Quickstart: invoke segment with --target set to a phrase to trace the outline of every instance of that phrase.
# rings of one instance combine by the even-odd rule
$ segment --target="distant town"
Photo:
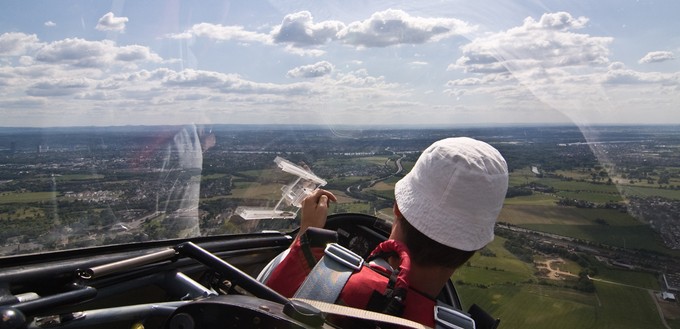
[[[235,234],[274,229],[284,231],[296,227],[295,219],[245,220],[235,211],[242,206],[274,208],[281,196],[281,187],[291,180],[276,169],[273,159],[278,156],[305,167],[328,182],[325,188],[336,192],[342,199],[331,209],[336,212],[360,212],[386,217],[393,202],[393,183],[409,170],[422,150],[435,140],[446,137],[467,136],[483,140],[497,147],[507,160],[511,174],[511,185],[497,231],[499,236],[526,240],[531,253],[560,250],[589,254],[613,266],[662,273],[672,292],[679,288],[680,217],[680,130],[673,126],[615,127],[603,126],[583,130],[573,126],[412,129],[351,129],[332,131],[310,126],[161,126],[151,127],[0,128],[0,254],[7,256],[20,254],[173,238],[184,229],[167,223],[184,217],[196,223],[201,235]],[[543,217],[539,209],[550,209]],[[540,199],[545,208],[537,208]],[[577,226],[583,231],[570,229]]]

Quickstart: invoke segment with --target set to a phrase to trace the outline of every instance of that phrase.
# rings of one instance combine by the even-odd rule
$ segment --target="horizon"
[[[399,129],[422,130],[431,129],[435,130],[444,129],[475,128],[516,128],[561,127],[583,128],[588,127],[671,127],[680,126],[680,123],[641,123],[637,124],[631,123],[601,123],[586,125],[579,125],[575,123],[548,123],[489,123],[450,125],[444,125],[424,124],[416,125],[394,124],[357,124],[353,125],[347,124],[334,125],[331,129],[345,129],[349,130],[366,129],[373,129],[377,130],[390,129]],[[109,125],[110,126],[97,125],[57,126],[0,126],[0,130],[35,129],[33,130],[50,129],[63,129],[74,128],[78,129],[99,128],[144,128],[153,127],[157,128],[168,127],[181,127],[194,125],[198,127],[228,127],[245,128],[276,127],[287,128],[296,127],[320,129],[330,129],[329,125],[325,124],[303,123],[263,123],[257,124],[245,123],[241,124],[235,123],[212,123],[208,124],[194,123],[186,124],[159,124],[155,125],[141,124],[137,125],[133,124]]]

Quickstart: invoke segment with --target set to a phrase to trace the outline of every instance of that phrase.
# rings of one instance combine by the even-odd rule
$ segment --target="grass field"
[[[345,186],[349,186],[358,184],[358,183],[363,181],[367,181],[371,179],[371,177],[367,176],[346,176],[344,177],[340,177],[329,180],[329,183],[333,183],[334,185]]]
[[[498,220],[517,225],[529,224],[584,225],[617,226],[636,226],[641,225],[637,220],[626,213],[623,213],[615,209],[598,209],[567,207],[559,206],[553,203],[543,202],[532,200],[528,203],[524,203],[520,201],[510,203],[506,201]],[[598,219],[604,220],[605,224],[595,224]]]
[[[628,214],[615,209],[598,209],[567,207],[557,206],[553,201],[552,197],[542,194],[535,194],[531,196],[507,199],[498,220],[526,228],[595,242],[599,242],[621,247],[652,250],[662,252],[668,252],[657,233],[648,226],[639,222]]]
[[[389,184],[386,182],[382,181],[375,184],[375,185],[368,189],[367,190],[386,191],[393,191],[394,187],[394,184]]]
[[[102,179],[106,176],[99,174],[72,174],[74,175],[69,175],[55,176],[55,179],[57,182],[70,181],[95,180]]]
[[[576,181],[568,181],[555,178],[540,178],[535,182],[545,185],[550,186],[558,190],[563,191],[585,191],[601,193],[618,194],[619,192],[615,184],[608,185],[606,184],[597,184],[588,182]]]
[[[588,328],[601,328],[596,325],[596,316],[593,311],[594,299],[586,294],[570,291],[560,288],[538,285],[499,285],[488,288],[480,288],[472,286],[465,285],[457,287],[463,303],[468,306],[474,303],[480,306],[495,317],[501,319],[500,328],[507,328],[539,329],[548,328],[555,329]]]
[[[536,284],[538,278],[534,276],[535,269],[532,265],[521,261],[507,251],[503,246],[504,239],[497,237],[487,248],[497,256],[487,257],[477,254],[470,260],[470,264],[459,269],[452,278],[465,306],[476,303],[492,315],[501,319],[501,328],[647,328],[661,328],[662,324],[652,297],[646,289],[659,289],[654,275],[647,273],[622,270],[599,265],[596,279],[615,282],[595,281],[596,293],[586,293],[559,286],[565,281],[547,280],[548,285]],[[575,263],[567,261],[562,267],[572,273],[580,271],[580,267]],[[678,328],[673,321],[673,328]]]
[[[583,191],[561,191],[556,193],[558,196],[570,199],[584,200],[595,203],[619,202],[623,201],[623,197],[618,193],[601,192]]]
[[[232,194],[228,197],[233,198],[264,199],[275,200],[279,200],[281,197],[281,184],[263,184],[256,182],[234,182],[232,190]]]
[[[595,282],[597,292],[593,294],[583,293],[563,288],[540,285],[499,285],[487,288],[482,288],[461,284],[457,288],[465,305],[477,304],[496,317],[501,318],[501,328],[546,328],[563,329],[579,328],[606,329],[610,328],[651,329],[662,328],[662,324],[652,299],[646,290],[605,283]]]
[[[509,186],[518,186],[527,184],[538,180],[538,177],[532,172],[530,168],[525,168],[517,169],[510,173],[509,178]]]
[[[0,204],[19,203],[29,203],[50,202],[54,200],[57,196],[57,192],[2,192],[0,195]]]
[[[620,184],[593,183],[589,181],[590,174],[578,170],[570,171],[558,171],[556,173],[566,177],[574,178],[576,180],[569,181],[556,178],[542,178],[538,177],[528,168],[513,171],[510,175],[510,186],[519,186],[534,182],[555,188],[560,196],[578,199],[598,203],[622,201],[625,196],[636,196],[643,197],[658,196],[666,198],[680,200],[680,190],[663,189],[658,187],[658,185],[638,182],[633,184],[621,179],[614,180]],[[580,181],[577,179],[585,179],[585,181]]]
[[[622,186],[622,190],[625,196],[626,195],[643,197],[658,196],[670,199],[680,200],[680,190],[675,190],[663,189],[648,187],[626,186]]]
[[[559,200],[556,196],[548,194],[540,193],[535,193],[528,196],[521,196],[510,198],[506,198],[504,202],[505,205],[521,205],[544,206],[549,206],[554,205]]]
[[[386,156],[374,156],[370,157],[362,157],[354,159],[357,161],[361,161],[369,163],[380,166],[384,165],[388,159],[388,157]]]
[[[358,165],[364,165],[381,166],[385,165],[386,161],[388,160],[388,156],[371,156],[369,157],[341,158],[343,159],[337,158],[323,159],[316,163],[315,162],[315,166],[326,166],[335,167],[347,165],[355,166]]]
[[[642,288],[646,289],[659,290],[661,289],[659,281],[657,276],[648,272],[628,271],[610,268],[600,264],[597,268],[598,271],[597,278],[618,283]]]

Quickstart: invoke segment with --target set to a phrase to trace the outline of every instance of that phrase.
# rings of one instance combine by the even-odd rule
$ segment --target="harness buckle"
[[[469,316],[461,312],[451,308],[442,306],[435,306],[434,313],[435,318],[436,328],[459,329],[475,329],[476,327],[474,320]]]
[[[345,266],[356,271],[360,270],[364,262],[363,258],[358,255],[352,251],[336,243],[332,243],[327,245],[324,251],[325,255],[331,257],[332,259]]]

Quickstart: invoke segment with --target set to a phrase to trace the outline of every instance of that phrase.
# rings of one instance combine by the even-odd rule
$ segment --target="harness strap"
[[[345,306],[312,300],[293,298],[306,303],[316,308],[324,313],[349,317],[357,319],[366,320],[387,324],[396,325],[404,328],[419,329],[433,329],[429,327],[411,320],[405,319],[390,315]]]
[[[293,297],[298,298],[310,299],[330,303],[334,303],[337,299],[352,273],[361,269],[363,263],[363,259],[350,250],[335,243],[327,245],[325,252],[325,256],[316,264]]]

